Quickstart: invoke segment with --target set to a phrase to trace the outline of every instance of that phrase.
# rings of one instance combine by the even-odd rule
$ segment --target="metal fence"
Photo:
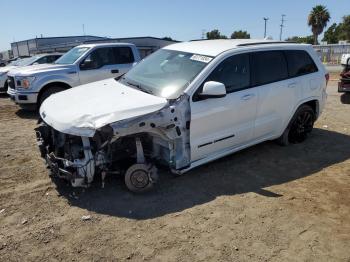
[[[335,65],[340,64],[341,56],[346,53],[350,53],[350,44],[346,44],[342,45],[338,44],[330,44],[328,45],[317,45],[313,46],[316,51],[318,54],[322,62],[326,64],[333,64]]]

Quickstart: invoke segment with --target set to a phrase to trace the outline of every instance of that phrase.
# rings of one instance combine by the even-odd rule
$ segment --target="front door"
[[[215,98],[201,99],[198,95],[201,91],[202,85],[194,95],[191,104],[191,125],[190,129],[191,157],[192,162],[208,156],[217,153],[249,143],[253,135],[258,95],[256,88],[251,88],[250,77],[249,54],[238,54],[225,59],[222,63],[217,66],[205,81],[215,81],[225,84],[227,95],[222,98]]]
[[[84,84],[105,79],[117,77],[126,72],[125,64],[118,64],[112,47],[103,47],[92,51],[80,64],[80,70],[79,75],[81,84]]]

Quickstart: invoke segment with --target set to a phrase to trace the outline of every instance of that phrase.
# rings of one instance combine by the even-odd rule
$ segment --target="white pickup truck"
[[[40,64],[50,64],[54,62],[63,55],[60,53],[51,53],[49,54],[39,54],[31,57],[27,57],[22,59],[18,59],[13,61],[6,66],[0,68],[0,92],[7,92],[8,88],[7,77],[7,73],[12,70],[21,67]]]
[[[52,94],[80,85],[109,78],[114,78],[124,74],[133,66],[140,61],[139,53],[135,45],[126,43],[113,43],[105,44],[88,44],[78,46],[72,49],[51,65],[35,65],[8,72],[8,93],[13,101],[25,109],[37,109],[42,103],[47,98]]]

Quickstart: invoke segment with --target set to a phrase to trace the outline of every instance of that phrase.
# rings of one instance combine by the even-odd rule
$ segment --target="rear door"
[[[307,51],[303,50],[286,50],[285,52],[288,64],[289,76],[292,80],[294,82],[298,84],[297,97],[298,101],[304,98],[315,96],[319,95],[322,84],[319,80],[324,78],[320,77],[318,73],[318,69],[313,60],[310,56]]]
[[[134,65],[135,59],[133,52],[131,48],[131,47],[126,46],[124,47],[112,47],[115,60],[115,63],[114,68],[115,72],[118,71],[118,73],[114,73],[116,76],[124,74]]]
[[[252,85],[258,87],[258,93],[259,95],[255,125],[254,137],[258,140],[275,136],[280,133],[285,127],[294,109],[301,83],[299,79],[289,79],[287,61],[284,52],[279,50],[275,50],[271,51],[262,51],[251,53]]]

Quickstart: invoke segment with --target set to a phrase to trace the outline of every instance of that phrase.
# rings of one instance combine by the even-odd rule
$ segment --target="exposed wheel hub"
[[[150,190],[157,181],[158,179],[157,170],[155,166],[151,164],[134,164],[126,171],[125,176],[125,183],[129,190],[130,190],[137,193],[144,192]]]
[[[135,187],[139,188],[143,188],[147,186],[150,181],[148,175],[145,170],[136,170],[136,171],[132,173],[130,178],[131,182]]]

